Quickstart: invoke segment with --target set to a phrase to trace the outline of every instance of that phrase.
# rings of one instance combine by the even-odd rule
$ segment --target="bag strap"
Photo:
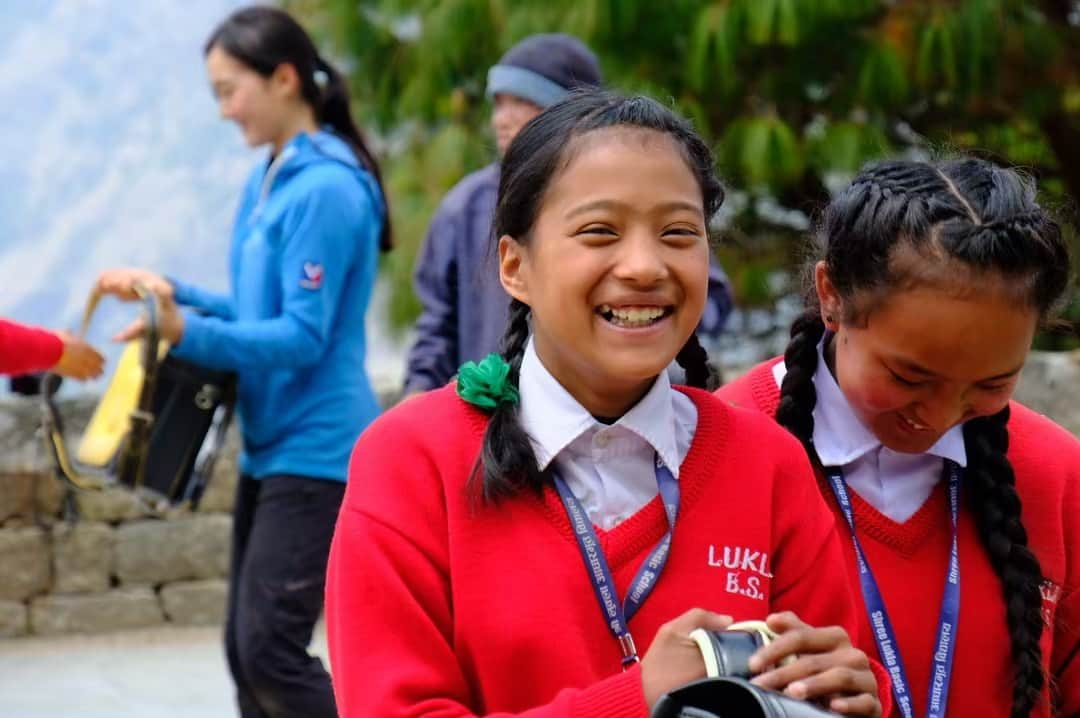
[[[137,282],[133,289],[144,307],[146,327],[143,342],[144,379],[140,392],[136,410],[131,416],[131,427],[120,456],[118,476],[82,464],[73,458],[68,449],[62,422],[55,398],[59,382],[57,375],[47,372],[42,383],[42,421],[46,440],[53,455],[59,477],[79,489],[100,491],[117,482],[117,476],[136,487],[142,480],[150,429],[153,422],[152,405],[159,367],[158,348],[160,339],[158,323],[159,305],[156,295]],[[87,299],[78,333],[79,338],[85,338],[92,318],[104,294],[95,288]]]

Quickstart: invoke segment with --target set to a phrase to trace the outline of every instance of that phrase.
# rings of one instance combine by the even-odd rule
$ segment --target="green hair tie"
[[[465,401],[487,411],[492,411],[502,404],[516,405],[519,401],[518,389],[509,380],[510,365],[499,354],[491,353],[478,363],[470,361],[462,365],[458,372],[456,387],[457,394]]]

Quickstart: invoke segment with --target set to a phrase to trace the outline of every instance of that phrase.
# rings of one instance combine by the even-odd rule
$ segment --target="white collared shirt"
[[[845,482],[876,509],[896,522],[903,523],[919,510],[943,476],[945,459],[950,459],[961,466],[966,466],[966,455],[961,424],[949,430],[924,454],[909,454],[894,451],[884,446],[856,415],[828,368],[823,355],[824,338],[818,345],[818,364],[813,378],[817,399],[813,414],[814,421],[813,444],[823,465],[843,467]],[[778,386],[787,372],[782,360],[772,369]]]
[[[596,420],[558,381],[542,364],[530,339],[523,358],[519,376],[519,420],[531,440],[539,469],[544,470],[551,464],[579,501],[595,525],[607,531],[638,511],[658,494],[653,456],[658,455],[676,478],[689,449],[697,423],[697,408],[689,397],[673,389],[666,372],[661,372],[647,394],[614,424],[606,425]]]

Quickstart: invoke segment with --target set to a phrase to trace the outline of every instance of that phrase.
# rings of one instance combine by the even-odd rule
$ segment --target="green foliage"
[[[534,32],[567,31],[580,37],[598,53],[609,84],[623,91],[648,91],[687,115],[716,147],[721,174],[735,187],[801,211],[821,205],[831,187],[871,159],[901,152],[936,154],[943,148],[978,152],[1024,166],[1037,177],[1050,205],[1066,207],[1080,199],[1080,27],[1067,16],[1070,4],[1045,0],[664,0],[284,0],[349,69],[358,115],[385,147],[400,249],[386,261],[395,281],[392,321],[406,326],[418,310],[408,280],[414,255],[439,198],[464,174],[494,159],[484,88],[487,69],[515,42]],[[750,238],[726,249],[725,258],[751,304],[764,300],[764,278],[772,269],[753,248],[755,236],[786,236],[791,245],[800,235],[774,225],[772,214],[759,214],[760,202],[750,201],[732,217],[726,231]],[[783,262],[790,253],[769,252],[769,262]]]

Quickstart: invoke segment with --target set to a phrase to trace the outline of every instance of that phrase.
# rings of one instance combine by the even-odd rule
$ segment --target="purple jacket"
[[[413,286],[424,308],[415,326],[417,338],[409,353],[405,386],[406,392],[426,390],[444,386],[465,361],[478,361],[490,352],[496,351],[505,328],[510,298],[499,283],[496,250],[491,228],[499,180],[499,165],[495,163],[468,175],[452,188],[441,203],[432,221],[417,261]],[[708,299],[699,332],[712,337],[719,335],[732,309],[732,299],[726,275],[714,261],[710,266]]]

